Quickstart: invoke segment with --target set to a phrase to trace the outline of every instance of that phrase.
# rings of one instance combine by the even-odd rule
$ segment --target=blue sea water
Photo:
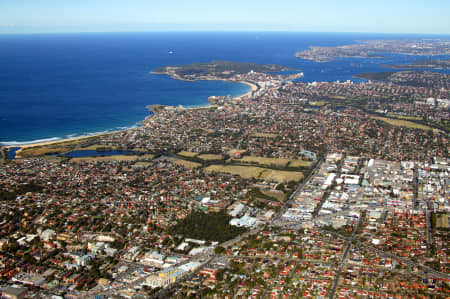
[[[295,52],[306,49],[311,45],[324,46],[335,46],[354,43],[358,40],[418,37],[409,35],[300,33],[274,33],[260,32],[228,33],[200,32],[160,33],[100,33],[64,34],[0,35],[0,144],[14,145],[41,140],[53,140],[122,129],[138,125],[149,113],[145,106],[156,104],[195,106],[207,104],[207,97],[213,95],[227,95],[236,96],[249,91],[248,85],[218,81],[187,82],[174,80],[166,76],[149,74],[156,68],[168,65],[177,65],[216,60],[229,60],[242,62],[273,63],[289,66],[305,73],[304,82],[347,80],[360,81],[352,77],[362,72],[387,71],[380,66],[386,63],[406,63],[416,59],[428,58],[389,54],[383,59],[361,59],[357,58],[341,59],[326,63],[318,63],[295,58]]]

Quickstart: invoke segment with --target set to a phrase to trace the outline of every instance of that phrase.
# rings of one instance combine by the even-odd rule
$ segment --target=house
[[[26,297],[28,291],[26,288],[20,287],[15,287],[9,286],[1,290],[1,292],[2,298],[13,299],[18,299],[25,298],[25,295]]]
[[[41,233],[39,237],[44,241],[49,241],[55,237],[56,236],[56,232],[54,230],[50,229],[46,229]]]

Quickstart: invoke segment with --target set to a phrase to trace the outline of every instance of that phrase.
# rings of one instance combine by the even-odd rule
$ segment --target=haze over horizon
[[[450,1],[440,0],[430,2],[419,0],[408,1],[404,0],[394,1],[381,0],[369,3],[352,0],[338,2],[329,0],[313,1],[295,1],[291,0],[276,2],[265,0],[238,1],[234,0],[218,3],[205,0],[195,0],[188,2],[177,0],[156,3],[142,0],[137,0],[124,2],[116,0],[71,1],[44,0],[40,1],[15,0],[0,2],[0,33],[51,33],[74,32],[110,32],[133,31],[287,31],[332,32],[391,33],[408,33],[450,35]]]

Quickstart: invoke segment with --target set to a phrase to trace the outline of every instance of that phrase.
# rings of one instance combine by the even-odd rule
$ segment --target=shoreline
[[[247,81],[236,81],[216,79],[211,79],[209,80],[203,80],[206,81],[222,81],[238,83],[245,84],[249,86],[250,86],[250,90],[246,93],[238,96],[233,97],[232,100],[238,101],[244,98],[245,97],[250,97],[253,93],[254,92],[260,89],[260,88],[257,84]],[[217,107],[217,105],[209,103],[208,104],[196,106],[188,107],[182,107],[181,109],[187,110],[206,109]],[[147,106],[148,109],[154,113],[158,113],[153,110],[151,110],[155,107],[159,108],[162,107],[170,107],[177,108],[177,106],[162,105],[158,105],[157,104],[153,105]],[[197,81],[203,81],[201,80],[194,80]],[[185,80],[183,79],[178,79],[181,80]],[[193,82],[195,81],[191,81],[189,82]],[[174,79],[176,78],[171,77]],[[148,116],[149,117],[152,115]]]
[[[0,146],[9,150],[13,148],[21,148],[15,153],[20,155],[20,151],[24,149],[35,147],[45,146],[59,144],[66,142],[71,142],[90,138],[103,136],[117,133],[121,132],[125,132],[141,127],[141,126],[127,128],[126,129],[109,132],[76,137],[65,138],[51,141],[38,142],[34,143],[30,143],[26,141],[22,144],[6,145]],[[249,85],[251,90],[246,93],[232,98],[234,100],[241,100],[242,98],[251,96],[253,92],[258,90],[259,86],[254,83],[245,81],[240,81],[222,80],[222,81],[239,83]],[[152,113],[139,122],[140,123],[158,112],[151,109],[154,107],[172,107],[176,108],[177,106],[164,105],[160,104],[152,104],[145,107]],[[182,108],[188,110],[197,109],[202,109],[214,107],[216,105],[209,104],[199,106],[191,107],[184,107]],[[219,80],[209,80],[212,81],[221,81]],[[178,80],[183,80],[176,78],[172,78]]]
[[[239,83],[246,84],[251,88],[249,92],[240,96],[234,97],[233,100],[240,100],[244,98],[245,97],[251,97],[254,91],[255,92],[257,91],[261,88],[256,84],[251,82],[245,81],[238,81]]]

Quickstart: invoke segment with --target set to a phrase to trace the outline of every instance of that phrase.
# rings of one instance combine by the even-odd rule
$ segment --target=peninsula
[[[450,54],[450,43],[448,40],[434,39],[419,39],[415,40],[381,40],[359,41],[355,44],[335,47],[326,47],[312,46],[307,50],[296,53],[296,57],[308,60],[312,60],[318,62],[328,62],[340,58],[350,57],[369,58],[382,58],[384,53],[390,53],[414,55],[434,56],[437,55],[446,55]]]
[[[274,64],[261,64],[226,61],[213,61],[208,63],[196,63],[180,66],[168,66],[156,69],[150,73],[155,74],[165,74],[170,76],[175,79],[188,81],[205,80],[224,80],[231,79],[234,75],[245,74],[250,72],[267,73],[276,73],[284,71],[295,71],[292,69],[287,67]]]
[[[187,65],[175,66],[168,66],[156,69],[150,73],[155,74],[163,74],[168,75],[172,78],[178,80],[190,81],[207,80],[220,80],[238,82],[249,85],[251,89],[248,93],[235,98],[237,100],[259,94],[264,87],[265,83],[269,78],[279,83],[295,80],[304,76],[303,72],[294,73],[295,70],[288,67],[274,64],[261,64],[241,62],[223,61],[214,61],[207,63],[195,63]],[[222,101],[222,97],[216,97],[212,96],[208,100],[212,105]],[[286,71],[293,72],[288,74],[275,74]]]

